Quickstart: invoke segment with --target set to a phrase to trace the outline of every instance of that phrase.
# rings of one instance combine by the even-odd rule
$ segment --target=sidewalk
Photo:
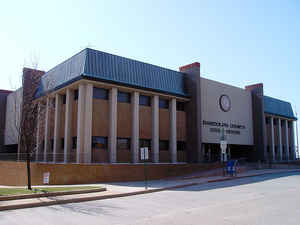
[[[194,174],[189,176],[177,177],[168,179],[160,180],[156,180],[148,181],[148,188],[149,189],[145,190],[145,181],[131,182],[105,183],[93,184],[87,184],[87,186],[99,186],[103,187],[107,189],[107,191],[94,193],[69,195],[52,197],[46,197],[26,199],[15,200],[5,201],[0,201],[0,211],[7,210],[53,205],[58,204],[63,204],[96,200],[130,196],[133,195],[143,194],[167,190],[208,183],[242,178],[262,175],[274,173],[293,172],[299,172],[300,174],[300,169],[265,169],[263,170],[252,170],[240,173],[235,177],[212,176],[208,177],[198,177]],[[79,186],[77,185],[51,185],[51,187],[58,186]],[[46,186],[35,186],[38,187],[48,187]]]

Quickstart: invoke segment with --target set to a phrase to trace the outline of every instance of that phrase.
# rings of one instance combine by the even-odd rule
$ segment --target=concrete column
[[[50,143],[50,97],[47,97],[46,104],[45,121],[45,125],[44,142],[44,160],[46,163],[47,159],[47,155],[49,151]]]
[[[74,95],[74,91],[68,88],[66,91],[66,96],[65,121],[64,140],[64,163],[67,163],[68,161],[68,157],[70,160],[70,156],[72,147],[72,129],[73,113]]]
[[[154,163],[158,163],[159,161],[159,96],[153,96],[152,99],[152,160]]]
[[[279,156],[279,160],[282,161],[282,139],[281,124],[281,120],[282,119],[278,118],[278,144]]]
[[[117,88],[112,88],[109,92],[109,109],[110,107],[109,116],[109,134],[108,143],[109,155],[109,159],[110,163],[115,163],[117,159],[117,114],[117,92],[118,92]]]
[[[132,108],[132,129],[131,148],[132,158],[132,162],[135,163],[139,162],[139,93],[137,92],[133,92],[131,96],[132,102],[131,100]]]
[[[85,125],[84,132],[85,137],[84,142],[84,162],[87,163],[91,163],[92,159],[92,151],[91,147],[92,143],[92,122],[93,102],[93,85],[91,84],[87,84],[86,88],[85,103],[85,122],[84,127]]]
[[[288,120],[285,120],[285,128],[286,140],[285,138],[286,144],[285,142],[286,146],[286,160],[289,160],[289,141],[288,126]]]
[[[170,147],[171,161],[172,163],[176,163],[177,161],[177,143],[176,126],[176,100],[174,97],[172,100],[171,98],[169,110],[170,116],[170,133],[169,137]]]
[[[41,124],[41,104],[42,103],[38,102],[38,108],[37,121],[37,125],[36,142],[36,148],[35,157],[35,161],[38,161],[40,157],[39,158],[41,143],[40,133],[41,127],[40,128]]]
[[[84,146],[84,127],[85,119],[84,121],[85,107],[85,92],[86,88],[85,84],[79,84],[78,99],[78,104],[77,123],[77,141],[76,158],[76,162],[79,163],[83,162]]]
[[[275,161],[275,148],[274,133],[274,118],[272,117],[270,117],[271,131],[271,147],[272,161]]]
[[[66,102],[65,121],[65,125],[64,152],[64,163],[66,163],[68,162],[68,158],[70,158],[71,151],[72,147],[72,129],[73,113],[74,95],[74,91],[69,88],[68,88],[66,92]]]
[[[53,161],[56,162],[58,158],[57,155],[58,152],[60,152],[61,144],[60,132],[61,124],[61,115],[62,101],[62,97],[60,94],[56,94],[55,97],[55,112],[54,129],[54,144],[53,157]]]
[[[294,131],[295,133],[294,126],[294,121],[291,121],[291,142],[292,156],[291,155],[292,160],[296,160],[296,156],[295,141],[295,136]]]

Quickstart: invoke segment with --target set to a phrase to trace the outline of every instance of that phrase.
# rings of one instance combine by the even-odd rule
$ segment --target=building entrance
[[[248,161],[250,155],[253,150],[253,146],[239,145],[235,145],[229,144],[228,143],[226,152],[227,154],[227,160],[234,159],[242,159],[246,161]],[[221,151],[220,144],[205,143],[204,146],[204,158],[206,162],[215,162],[220,161],[221,157]]]

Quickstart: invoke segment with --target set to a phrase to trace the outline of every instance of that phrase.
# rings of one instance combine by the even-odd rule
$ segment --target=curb
[[[295,170],[291,171],[286,171],[272,172],[253,175],[249,175],[241,177],[233,177],[217,179],[207,181],[203,182],[195,182],[186,184],[178,185],[162,188],[148,190],[131,192],[127,193],[115,194],[103,196],[99,196],[87,197],[71,199],[59,200],[55,200],[47,202],[29,203],[25,203],[16,205],[0,206],[0,211],[12,210],[19,209],[30,208],[44,206],[58,205],[63,204],[76,203],[90,201],[101,200],[117,198],[121,197],[125,197],[143,194],[152,193],[181,188],[198,185],[203,184],[218,182],[226,181],[251,177],[267,175],[268,174],[274,174],[292,172],[300,172],[300,170]]]
[[[69,191],[53,192],[37,194],[28,194],[22,195],[4,196],[0,196],[0,202],[2,201],[6,201],[24,199],[28,199],[46,197],[51,197],[67,195],[82,194],[90,193],[101,192],[106,191],[106,188],[95,188],[93,189],[81,190],[73,191]]]
[[[259,174],[251,175],[247,175],[240,177],[231,177],[218,179],[212,180],[207,181],[207,183],[211,183],[221,181],[219,182],[225,181],[239,179],[253,177],[266,175],[271,174],[285,173],[294,172],[300,172],[300,170],[298,169],[296,170],[286,171],[270,172]]]

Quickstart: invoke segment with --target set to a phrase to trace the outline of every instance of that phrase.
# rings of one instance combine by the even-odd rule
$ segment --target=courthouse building
[[[297,119],[294,114],[290,103],[277,99],[264,96],[263,84],[255,84],[240,88],[203,78],[200,72],[200,63],[194,63],[181,67],[176,71],[87,48],[46,72],[23,68],[25,80],[33,74],[40,77],[37,91],[35,95],[37,101],[41,101],[38,122],[38,132],[36,133],[37,149],[34,157],[37,161],[69,163],[140,163],[140,147],[148,147],[150,153],[148,162],[159,163],[174,163],[181,162],[194,163],[220,160],[220,139],[225,138],[228,144],[227,153],[229,158],[245,158],[250,161],[281,161],[292,160],[296,159],[294,124]],[[14,112],[13,97],[21,95],[14,92],[7,96],[6,117],[4,137],[4,147],[18,146],[18,139],[13,127],[11,126]]]

